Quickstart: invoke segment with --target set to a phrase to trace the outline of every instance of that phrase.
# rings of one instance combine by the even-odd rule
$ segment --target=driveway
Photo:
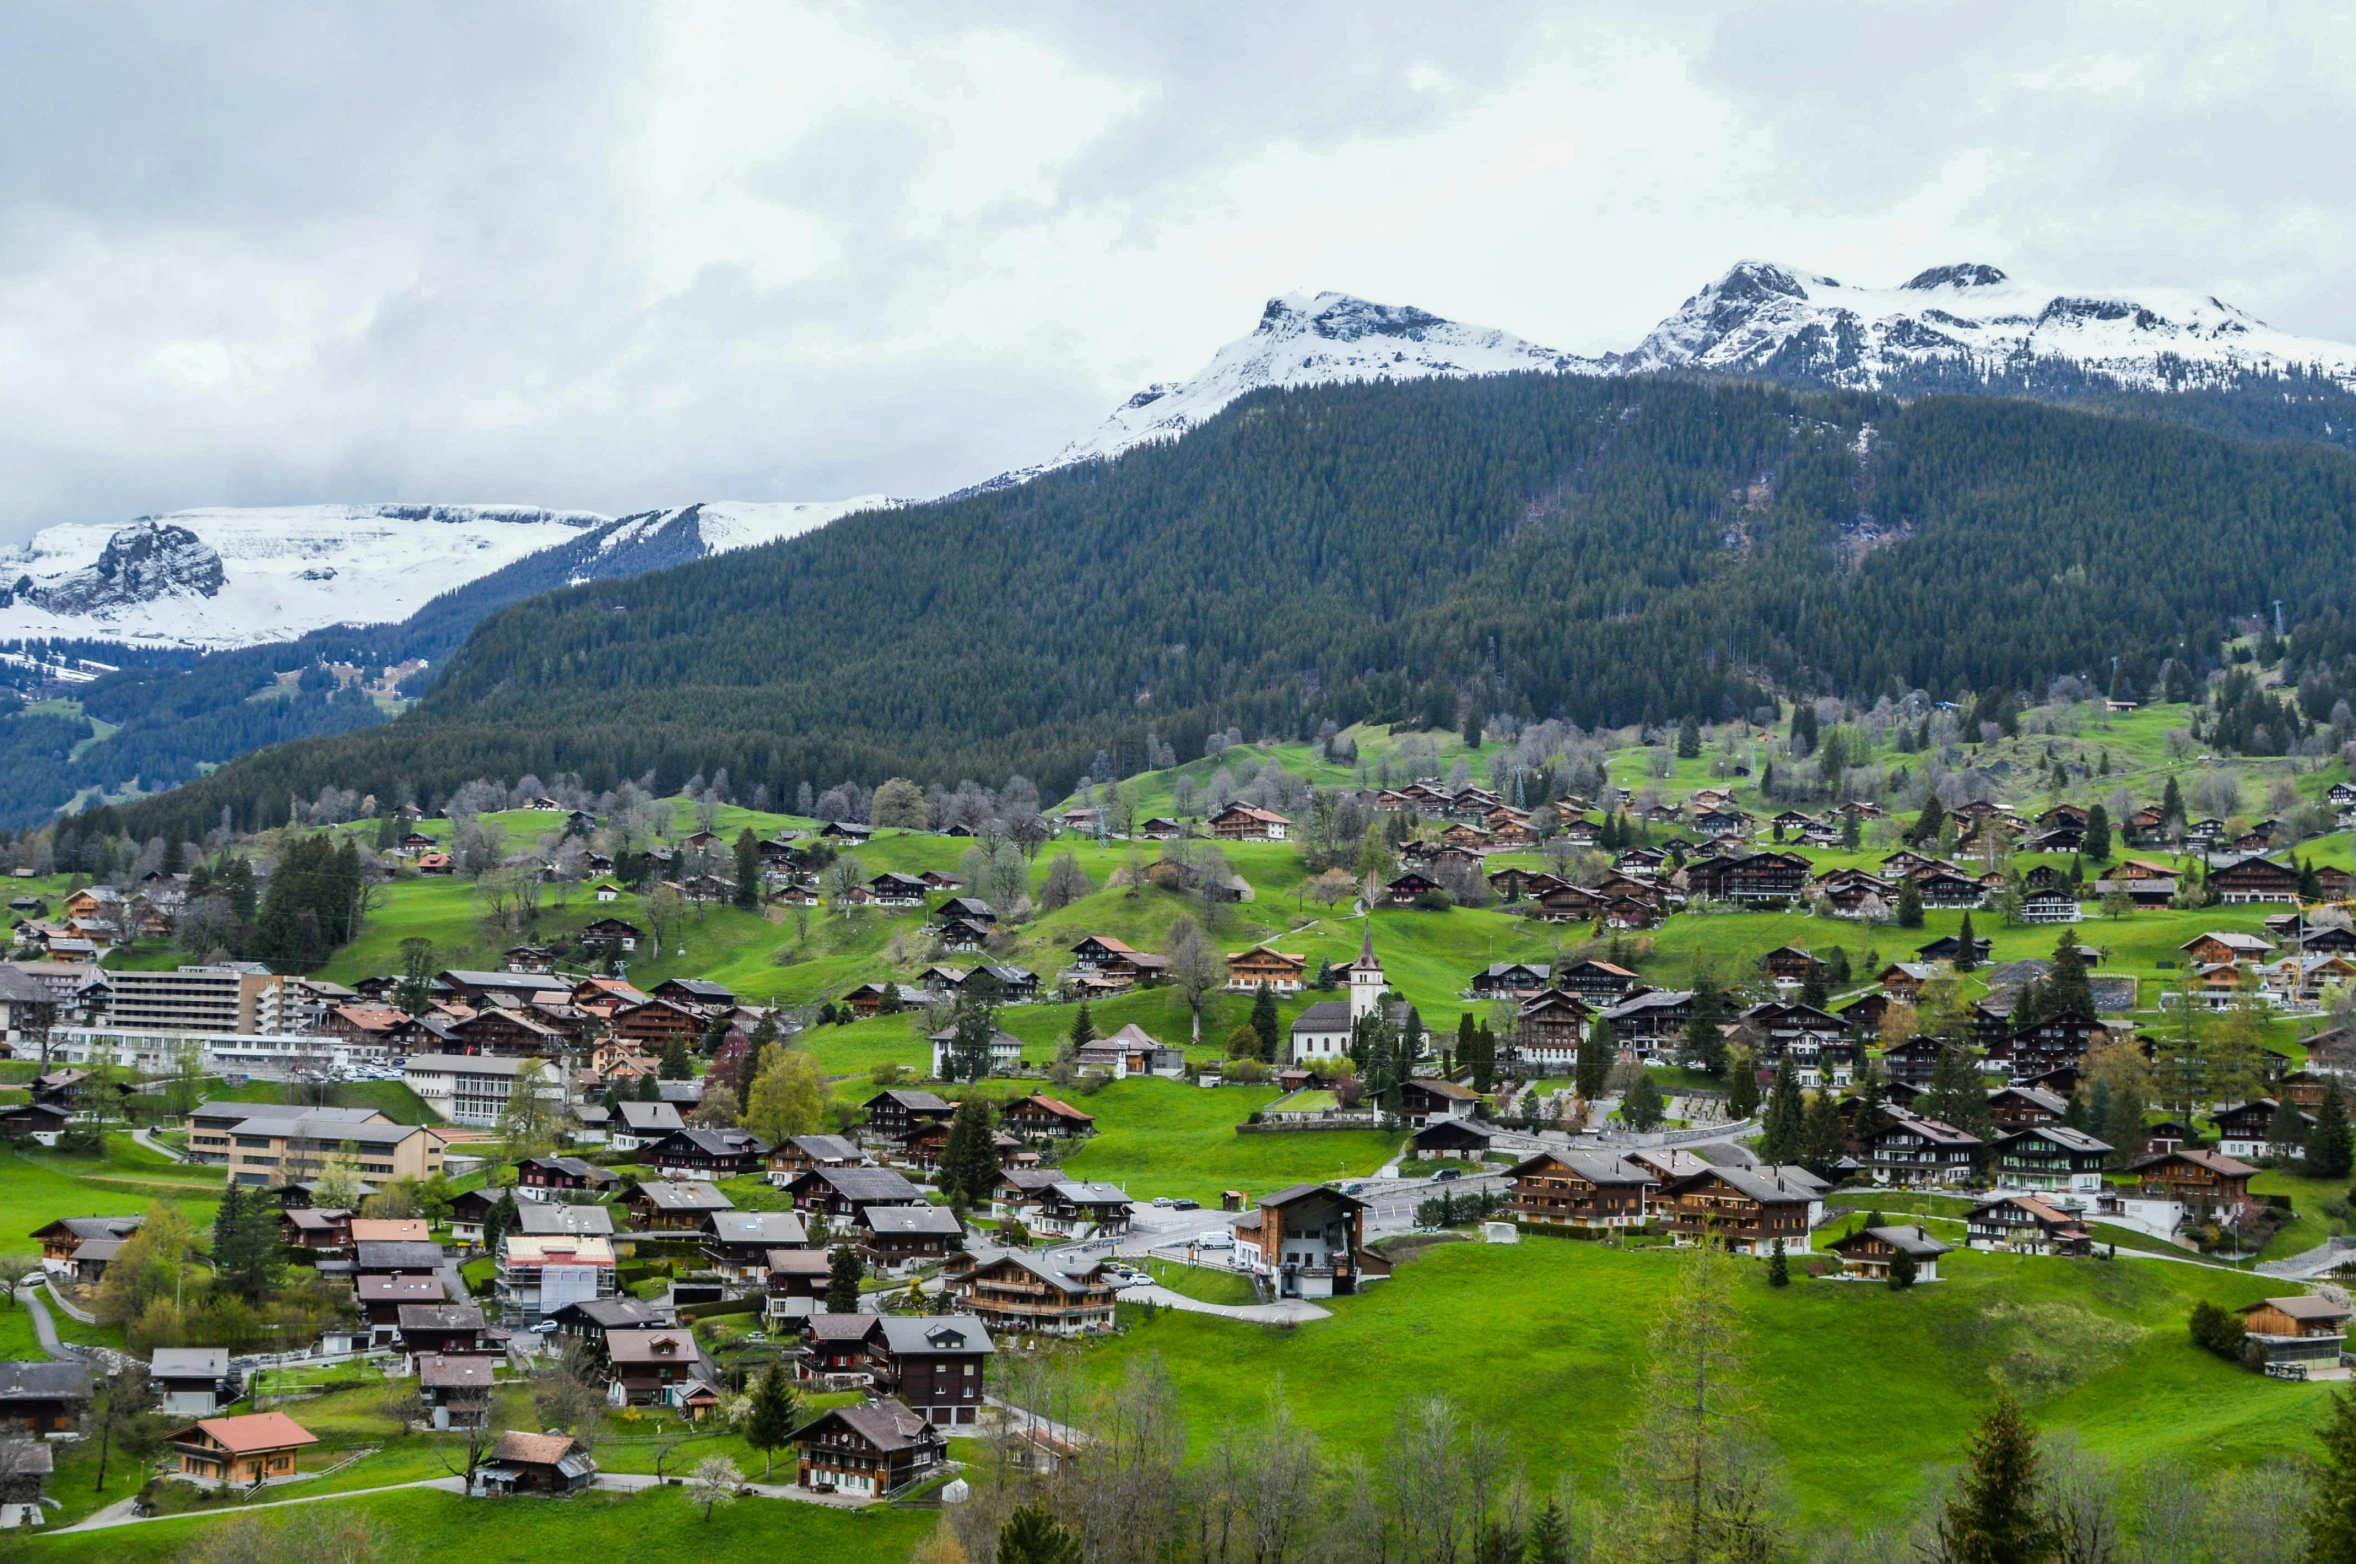
[[[141,1127],[133,1130],[132,1137],[134,1143],[173,1162],[183,1162],[187,1160],[185,1153],[155,1140],[149,1128]]]

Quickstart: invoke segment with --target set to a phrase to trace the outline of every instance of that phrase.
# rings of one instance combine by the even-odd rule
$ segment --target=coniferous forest
[[[2234,621],[2283,600],[2297,661],[2338,677],[2356,641],[2338,604],[2356,557],[2356,457],[2319,444],[2240,441],[2158,421],[1981,396],[1898,400],[1724,381],[1519,376],[1254,394],[1182,441],[998,491],[843,519],[811,536],[628,580],[587,584],[523,601],[480,622],[420,707],[394,724],[276,747],[134,809],[134,831],[266,825],[326,784],[429,803],[473,777],[576,772],[593,788],[652,771],[660,788],[714,767],[775,789],[901,774],[932,782],[1021,771],[1059,790],[1104,750],[1132,770],[1149,735],[1190,754],[1212,728],[1295,732],[1330,717],[1454,724],[1465,707],[1612,725],[1743,714],[1781,694],[2040,689],[2062,672],[2149,693],[2179,668],[2211,667]]]

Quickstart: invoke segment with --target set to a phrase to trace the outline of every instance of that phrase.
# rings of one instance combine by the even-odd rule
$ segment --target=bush
[[[2206,1299],[2195,1302],[2189,1321],[2191,1339],[2196,1346],[2234,1362],[2242,1361],[2247,1334],[2239,1316]]]

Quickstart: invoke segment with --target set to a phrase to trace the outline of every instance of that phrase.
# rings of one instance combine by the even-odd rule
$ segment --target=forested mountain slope
[[[1519,376],[1257,393],[1184,439],[961,500],[856,516],[780,545],[531,599],[485,619],[422,706],[393,725],[257,753],[139,810],[138,828],[210,824],[224,803],[257,822],[326,784],[433,798],[471,776],[578,771],[592,785],[653,769],[663,786],[723,764],[742,784],[1028,773],[1057,791],[1105,748],[1137,765],[1148,730],[1187,753],[1214,722],[1255,732],[1371,716],[1454,721],[1461,703],[1598,724],[1724,714],[1761,704],[1765,691],[2007,688],[2110,665],[2147,688],[2169,655],[2208,661],[2230,620],[2281,598],[2293,619],[2334,627],[2356,549],[2356,459],[2320,446],[2239,443],[2178,427],[1985,397],[1896,401],[1716,380]]]

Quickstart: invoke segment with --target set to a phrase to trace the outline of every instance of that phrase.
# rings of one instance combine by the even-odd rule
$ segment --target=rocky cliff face
[[[216,597],[227,580],[221,555],[185,527],[145,519],[114,532],[93,565],[41,585],[23,579],[16,589],[25,599],[54,614],[84,614],[145,603],[169,596]]]

